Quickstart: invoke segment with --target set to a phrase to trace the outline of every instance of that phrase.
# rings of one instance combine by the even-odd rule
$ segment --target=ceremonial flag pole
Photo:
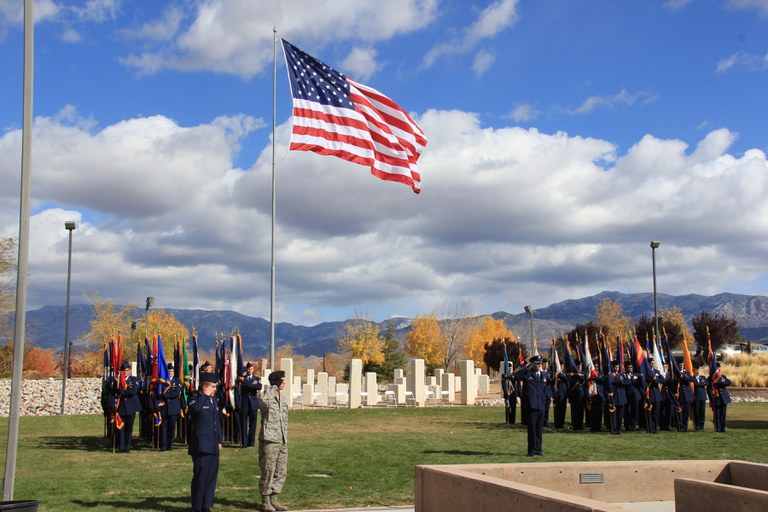
[[[23,359],[25,339],[27,274],[29,243],[31,167],[31,146],[33,122],[32,108],[33,104],[34,19],[33,10],[34,0],[24,0],[24,50],[22,140],[20,206],[15,320],[14,348],[11,391],[9,413],[5,471],[3,481],[3,501],[11,501],[13,497],[18,439],[19,410],[21,398]]]
[[[275,370],[275,288],[276,278],[275,255],[275,241],[276,183],[275,160],[276,128],[276,57],[277,35],[276,27],[273,27],[273,109],[272,132],[272,185],[271,189],[272,197],[271,234],[271,278],[270,301],[270,366],[273,371]]]

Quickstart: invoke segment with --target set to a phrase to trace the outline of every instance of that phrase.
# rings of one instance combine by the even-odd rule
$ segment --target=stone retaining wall
[[[39,380],[23,380],[20,414],[24,416],[35,416],[56,415],[60,413],[62,380],[50,378]],[[65,414],[69,415],[78,414],[101,414],[100,398],[101,378],[77,378],[67,380],[67,394],[65,402]],[[729,389],[734,401],[761,402],[768,402],[768,388],[739,388],[733,387]],[[0,379],[0,417],[8,417],[9,410],[11,379]],[[478,397],[475,401],[475,405],[482,406],[503,406],[503,398],[494,398],[492,393]]]

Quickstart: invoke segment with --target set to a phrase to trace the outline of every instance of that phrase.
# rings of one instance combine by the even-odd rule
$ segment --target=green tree
[[[709,330],[709,334],[711,338],[712,350],[716,352],[724,344],[738,343],[743,340],[739,333],[737,323],[735,319],[729,318],[722,314],[711,314],[703,310],[699,315],[692,317],[692,323],[694,330],[693,335],[697,348],[707,355],[708,347],[707,327]]]
[[[400,368],[405,368],[407,361],[406,355],[401,348],[401,342],[395,338],[394,331],[394,323],[390,320],[385,325],[383,336],[384,347],[383,350],[384,359],[382,363],[378,364],[371,364],[363,370],[376,372],[379,377],[385,382],[391,382],[394,374],[394,370]]]

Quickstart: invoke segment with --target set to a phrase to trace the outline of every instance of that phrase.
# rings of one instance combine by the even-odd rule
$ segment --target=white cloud
[[[183,11],[177,6],[170,6],[163,10],[162,18],[148,22],[135,29],[125,29],[120,32],[129,39],[137,39],[146,40],[154,42],[162,42],[170,40],[178,31],[183,18]]]
[[[716,67],[717,73],[724,73],[733,70],[764,71],[768,70],[768,52],[764,55],[755,55],[743,52],[737,52],[729,57],[721,60]]]
[[[500,32],[515,24],[518,19],[516,11],[517,0],[499,0],[487,6],[480,12],[476,20],[470,25],[464,29],[460,37],[455,38],[450,41],[437,44],[426,54],[423,60],[424,67],[428,68],[434,65],[440,58],[456,55],[461,55],[471,52],[480,41],[494,37]]]
[[[523,122],[530,121],[540,116],[540,112],[532,105],[528,104],[519,104],[509,113],[507,117],[508,117],[516,122]]]
[[[161,69],[170,69],[186,71],[205,70],[233,74],[248,78],[261,72],[272,62],[273,48],[273,28],[278,27],[279,36],[308,47],[321,48],[328,44],[346,40],[359,40],[371,43],[416,30],[429,24],[436,14],[437,0],[395,0],[377,3],[342,0],[326,3],[310,0],[254,2],[250,0],[213,0],[196,4],[185,15],[192,20],[189,25],[181,28],[176,38],[168,44],[161,44],[141,53],[124,57],[121,62],[135,67],[145,73],[154,73]]]
[[[768,0],[728,0],[728,5],[734,9],[745,10],[753,9],[759,11],[762,16],[768,16]]]
[[[379,66],[376,60],[377,54],[376,50],[372,48],[359,48],[354,48],[342,63],[340,68],[344,74],[358,81],[364,81],[368,79],[378,70]]]
[[[612,96],[593,96],[588,98],[578,107],[574,109],[566,109],[569,114],[586,114],[591,112],[598,107],[602,107],[611,108],[619,104],[632,105],[639,103],[643,104],[651,102],[656,99],[652,94],[643,91],[631,93],[623,89]]]
[[[482,76],[492,65],[495,61],[496,57],[495,53],[490,52],[483,50],[477,51],[477,53],[473,62],[472,69],[476,77]]]

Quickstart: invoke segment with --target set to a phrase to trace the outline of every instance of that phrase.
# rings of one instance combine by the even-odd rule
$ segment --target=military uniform
[[[132,434],[135,417],[135,414],[141,410],[141,406],[138,395],[139,386],[138,379],[132,375],[126,378],[126,387],[123,389],[118,389],[117,394],[119,402],[116,411],[120,416],[123,422],[123,427],[117,430],[117,452],[130,452],[132,445]],[[130,364],[125,361],[121,367],[121,371],[130,370]]]
[[[658,370],[653,370],[650,376],[647,384],[648,388],[646,406],[646,430],[650,433],[657,433],[659,424],[660,412],[662,401],[662,391],[661,386],[663,386],[666,380]]]
[[[544,415],[547,399],[548,374],[540,369],[539,365],[541,360],[540,356],[533,356],[529,361],[533,364],[516,371],[514,376],[524,384],[523,402],[527,413],[527,429],[528,439],[527,456],[543,455],[542,449],[543,439]]]
[[[260,377],[250,374],[246,374],[241,384],[242,397],[241,404],[242,409],[241,416],[241,446],[246,447],[251,447],[255,446],[255,442],[257,425],[257,415],[259,408],[259,392],[262,388]]]
[[[193,511],[205,511],[211,508],[214,500],[218,473],[220,450],[222,441],[221,416],[219,407],[216,399],[201,392],[190,398],[188,406],[192,428],[189,443],[188,452],[193,458],[193,476],[191,484],[191,502]],[[206,373],[200,376],[201,383],[216,383],[217,379],[216,374]]]
[[[176,431],[176,425],[182,408],[181,403],[181,399],[182,385],[179,379],[173,376],[168,386],[162,394],[163,405],[161,407],[162,421],[160,426],[159,441],[159,451],[172,450]],[[173,364],[168,364],[169,370],[173,370]]]
[[[710,382],[710,399],[713,405],[713,416],[715,432],[726,432],[726,427],[725,423],[726,419],[727,405],[731,402],[731,398],[727,389],[732,383],[726,376],[722,375],[713,382]]]
[[[276,496],[281,493],[287,474],[288,452],[288,403],[281,399],[280,387],[284,377],[284,371],[272,372],[269,377],[270,385],[262,391],[260,406],[262,420],[259,438],[260,492],[263,500],[262,511],[287,510],[276,502]]]
[[[694,379],[694,400],[693,404],[694,430],[699,431],[704,429],[707,397],[707,378],[702,375],[697,375]]]
[[[642,409],[642,405],[644,396],[644,382],[641,376],[631,371],[634,367],[627,366],[631,370],[626,373],[626,377],[628,384],[626,388],[627,404],[625,412],[625,430],[630,431],[637,430],[639,414]]]

